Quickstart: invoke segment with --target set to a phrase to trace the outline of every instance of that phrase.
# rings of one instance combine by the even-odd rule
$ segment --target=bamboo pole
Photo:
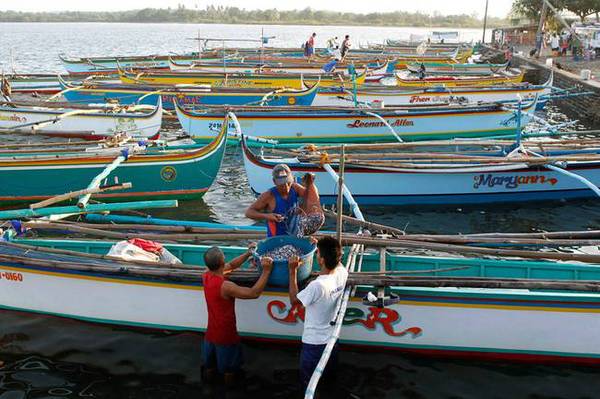
[[[453,253],[473,255],[487,255],[533,259],[572,261],[576,261],[596,264],[600,264],[600,255],[577,254],[569,253],[547,252],[540,252],[520,250],[511,250],[477,247],[418,241],[413,241],[397,239],[384,239],[360,237],[343,237],[342,242],[346,245],[360,244],[371,247],[408,248],[426,249],[446,253]]]
[[[51,222],[36,221],[34,225],[36,229],[41,229],[65,231],[103,237],[125,240],[136,238],[141,238],[151,240],[176,241],[180,240],[187,241],[220,241],[247,240],[264,238],[264,234],[260,232],[239,232],[217,233],[193,234],[187,234],[141,233],[135,232],[125,233],[105,230],[74,225],[58,224]]]
[[[163,208],[177,207],[179,201],[175,200],[160,200],[156,201],[137,201],[121,203],[107,204],[96,204],[88,205],[85,210],[75,206],[71,206],[53,207],[37,209],[26,209],[8,210],[0,211],[0,219],[16,219],[56,215],[69,214],[76,214],[90,212],[95,212],[114,211],[128,209]]]
[[[373,231],[384,231],[396,235],[403,235],[405,234],[402,230],[395,228],[371,222],[359,220],[357,218],[345,215],[341,215],[343,222],[357,226],[366,228]],[[335,218],[339,218],[340,213],[327,209],[323,209],[326,216]]]
[[[74,222],[63,220],[51,222],[59,225],[72,225],[101,230],[128,230],[161,232],[178,233],[220,233],[222,234],[251,233],[266,235],[266,232],[255,230],[246,230],[233,227],[234,228],[192,227],[194,226],[175,225],[141,224],[102,223],[92,223]],[[32,221],[23,223],[29,228],[36,228],[38,221]]]
[[[342,219],[343,211],[343,197],[344,179],[345,161],[344,156],[345,152],[344,149],[344,145],[342,145],[341,150],[341,157],[339,167],[338,187],[337,208],[338,215],[336,223],[336,236],[337,240],[341,243],[341,239],[343,228],[343,223]]]
[[[88,194],[94,194],[109,191],[128,189],[132,187],[132,184],[128,182],[129,183],[125,183],[108,186],[94,188],[90,188],[74,191],[56,196],[47,199],[36,203],[30,204],[30,209],[37,209],[42,208],[77,197]]]
[[[472,288],[502,289],[549,290],[581,291],[598,293],[600,290],[600,281],[593,280],[581,281],[544,280],[528,279],[507,279],[485,278],[471,278],[461,277],[457,278],[449,277],[408,277],[404,276],[384,277],[367,277],[354,274],[350,274],[348,280],[348,284],[361,285],[393,287],[449,287]]]
[[[92,180],[88,185],[87,190],[93,190],[98,188],[103,180],[105,179],[124,162],[128,159],[128,152],[118,156],[109,164],[96,176]],[[91,197],[91,192],[82,195],[79,199],[77,205],[80,208],[85,208],[87,204]]]

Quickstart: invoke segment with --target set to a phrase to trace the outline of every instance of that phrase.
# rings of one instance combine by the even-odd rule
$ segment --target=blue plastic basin
[[[316,250],[316,245],[312,244],[308,239],[300,238],[289,236],[275,236],[259,242],[257,246],[257,254],[261,256],[277,248],[287,245],[292,245],[300,250],[302,254],[300,258],[302,262],[297,271],[297,279],[299,283],[305,280],[309,277],[312,270],[314,254]],[[289,287],[289,276],[288,259],[284,260],[274,260],[273,269],[268,280],[268,284],[272,286]],[[258,268],[262,271],[259,261]]]

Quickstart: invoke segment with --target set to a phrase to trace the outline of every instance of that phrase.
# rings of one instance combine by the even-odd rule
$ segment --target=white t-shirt
[[[332,53],[332,58],[335,60],[340,61],[341,59],[342,58],[340,49],[338,48],[339,49],[334,49]]]
[[[557,36],[553,36],[551,39],[551,46],[554,50],[554,48],[559,48],[559,42],[560,44],[559,37]]]
[[[305,289],[298,293],[297,298],[302,303],[305,308],[305,314],[304,329],[301,342],[309,344],[318,345],[326,344],[333,330],[333,326],[329,323],[333,320],[337,304],[338,299],[342,296],[348,276],[348,273],[344,266],[340,264],[336,268],[333,273],[326,275],[321,275],[307,285]]]

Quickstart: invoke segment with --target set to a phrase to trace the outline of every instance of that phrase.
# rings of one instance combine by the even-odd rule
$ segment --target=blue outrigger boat
[[[70,102],[89,104],[116,101],[123,105],[136,104],[156,104],[160,95],[164,110],[175,110],[174,102],[178,101],[187,106],[216,105],[255,105],[286,106],[290,105],[309,106],[313,103],[319,87],[319,82],[304,90],[284,88],[275,89],[255,88],[239,88],[215,87],[191,85],[162,85],[137,85],[114,83],[86,82],[79,86],[72,83],[68,83],[61,79],[62,96]]]

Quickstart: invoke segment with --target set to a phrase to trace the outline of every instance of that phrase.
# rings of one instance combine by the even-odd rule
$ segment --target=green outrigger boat
[[[219,170],[226,149],[227,133],[226,127],[206,145],[189,145],[173,147],[145,148],[133,147],[75,151],[67,147],[35,149],[31,150],[0,150],[0,204],[4,205],[27,202],[36,202],[68,192],[85,189],[95,177],[119,157],[126,158],[116,168],[103,178],[105,186],[122,182],[131,183],[132,187],[122,190],[101,193],[94,196],[104,202],[125,201],[130,200],[185,199],[199,198],[206,192],[213,182]]]

